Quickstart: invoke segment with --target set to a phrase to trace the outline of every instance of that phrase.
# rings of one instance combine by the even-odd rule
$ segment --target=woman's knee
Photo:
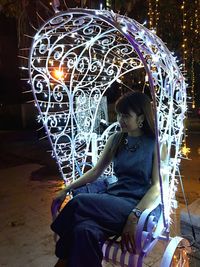
[[[84,234],[88,232],[92,232],[92,231],[93,226],[91,225],[89,225],[84,222],[77,224],[74,228],[74,233],[78,235],[80,234]]]
[[[87,193],[81,193],[73,197],[73,199],[71,201],[71,205],[75,205],[75,206],[80,204],[81,202],[81,204],[87,202],[87,201],[89,198]]]
[[[85,236],[86,238],[90,237],[90,238],[92,237],[96,239],[99,239],[100,236],[103,236],[103,233],[99,227],[97,227],[96,223],[91,221],[87,222],[83,222],[78,224],[74,227],[74,233],[78,238],[83,237]]]

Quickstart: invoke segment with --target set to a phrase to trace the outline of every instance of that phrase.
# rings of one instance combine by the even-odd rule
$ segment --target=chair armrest
[[[164,230],[163,220],[160,197],[158,197],[155,201],[151,208],[144,210],[141,215],[138,222],[136,229],[136,237],[135,235],[137,251],[140,255],[141,252],[146,253],[148,252],[149,248],[150,247],[154,245],[154,242]]]
[[[123,266],[138,266],[133,263],[144,256],[148,254],[155,244],[157,243],[160,232],[161,233],[164,231],[162,215],[160,204],[160,197],[158,197],[154,203],[151,208],[144,210],[138,222],[136,229],[136,240],[137,254],[129,253],[126,248],[124,252],[121,251],[120,242],[121,236],[117,239],[112,237],[110,238],[104,243],[103,248],[104,259],[113,263],[119,263]]]

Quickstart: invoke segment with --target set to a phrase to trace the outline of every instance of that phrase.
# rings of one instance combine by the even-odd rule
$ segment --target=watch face
[[[132,212],[134,212],[135,216],[139,218],[140,217],[142,212],[138,209],[133,209]]]
[[[136,216],[139,217],[140,217],[141,213],[138,209],[136,212]]]

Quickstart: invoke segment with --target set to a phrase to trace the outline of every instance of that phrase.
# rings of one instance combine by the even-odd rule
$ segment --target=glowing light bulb
[[[57,79],[61,80],[64,79],[64,72],[62,70],[56,69],[53,71],[53,76]]]
[[[52,67],[54,64],[53,60],[49,60],[49,63]]]
[[[122,29],[123,32],[126,33],[127,33],[127,27],[125,25]]]

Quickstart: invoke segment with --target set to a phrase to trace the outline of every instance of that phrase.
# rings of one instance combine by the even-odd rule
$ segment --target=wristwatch
[[[135,215],[138,219],[141,215],[142,213],[142,211],[138,208],[134,208],[132,211]]]

